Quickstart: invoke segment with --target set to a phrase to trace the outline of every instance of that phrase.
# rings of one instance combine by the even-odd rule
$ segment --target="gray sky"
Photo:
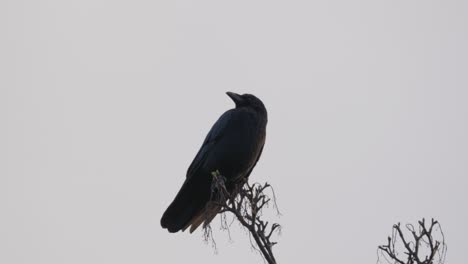
[[[0,264],[117,263],[261,263],[260,257],[250,250],[245,233],[234,226],[232,244],[225,233],[215,232],[219,254],[202,242],[202,232],[170,234],[159,227],[159,219],[183,182],[186,170],[213,122],[234,103],[223,93],[230,91],[253,93],[263,100],[269,112],[267,143],[262,157],[251,179],[269,182],[275,187],[283,217],[277,219],[284,227],[276,252],[279,263],[376,263],[376,246],[384,242],[394,222],[413,222],[422,217],[440,219],[449,247],[447,263],[465,263],[468,249],[467,175],[468,171],[468,1],[328,1],[120,1],[100,0],[68,1],[18,1],[2,0],[0,8]]]

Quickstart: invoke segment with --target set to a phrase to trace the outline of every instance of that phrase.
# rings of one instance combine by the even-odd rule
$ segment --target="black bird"
[[[226,184],[228,191],[233,190],[236,185],[240,185],[251,173],[261,155],[265,141],[267,120],[267,112],[263,102],[253,95],[249,94],[240,95],[232,92],[226,93],[235,103],[236,107],[225,112],[217,121],[210,130],[197,154],[188,169],[185,181],[175,198],[163,215],[161,221],[161,226],[171,232],[178,232],[191,226],[190,233],[204,222],[206,226],[218,213],[220,208],[209,204],[211,194],[212,172],[217,171],[226,178]]]

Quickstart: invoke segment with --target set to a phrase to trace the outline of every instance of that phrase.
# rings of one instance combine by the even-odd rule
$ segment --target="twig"
[[[262,184],[257,183],[249,184],[246,180],[237,185],[237,188],[229,192],[226,186],[226,179],[217,171],[212,173],[213,178],[212,185],[212,195],[211,202],[221,207],[221,213],[228,212],[232,213],[240,223],[244,227],[248,230],[251,236],[255,241],[260,252],[268,264],[275,264],[277,263],[273,253],[273,246],[277,243],[270,240],[274,231],[280,231],[281,226],[276,223],[270,225],[269,222],[261,219],[261,215],[263,208],[269,204],[271,200],[264,192],[269,189],[273,190],[270,184],[266,183]],[[273,193],[275,208],[277,208],[276,204],[276,200]]]
[[[401,227],[400,223],[394,225],[392,229],[392,237],[388,237],[387,244],[385,245],[378,246],[378,250],[379,256],[383,255],[387,263],[408,264],[443,264],[445,261],[447,246],[446,246],[444,234],[438,221],[431,219],[430,226],[427,226],[424,218],[420,221],[418,221],[418,230],[415,229],[413,225],[409,224],[406,225],[407,232],[410,231],[411,237],[409,238],[406,237]],[[398,251],[395,245],[399,240],[404,248],[405,259],[399,256]],[[425,252],[428,251],[425,255],[421,252]],[[376,262],[380,264],[380,259]],[[424,251],[420,250],[425,247]]]

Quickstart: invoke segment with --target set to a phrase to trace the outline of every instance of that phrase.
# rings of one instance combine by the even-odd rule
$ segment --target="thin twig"
[[[213,178],[212,185],[212,196],[211,201],[216,205],[221,207],[220,213],[228,212],[232,213],[242,226],[247,229],[258,247],[253,247],[258,249],[268,264],[275,264],[277,263],[273,253],[273,246],[277,243],[270,240],[272,234],[281,229],[280,225],[276,223],[270,225],[269,222],[261,219],[262,211],[273,200],[265,194],[266,190],[273,190],[270,184],[266,183],[262,184],[257,183],[251,184],[245,181],[237,185],[237,188],[229,192],[226,186],[226,179],[217,171],[212,173]],[[273,192],[273,199],[274,205],[278,213],[275,196]]]
[[[438,221],[431,219],[431,223],[428,227],[424,218],[420,221],[418,221],[418,230],[411,224],[406,225],[407,232],[411,234],[409,238],[405,237],[405,233],[402,229],[400,223],[394,225],[392,231],[392,237],[388,237],[387,244],[385,245],[378,246],[378,256],[383,255],[386,263],[395,264],[444,264],[447,248],[444,235]],[[399,240],[404,249],[404,254],[406,255],[406,259],[399,257],[398,251],[395,246]],[[422,253],[428,251],[423,257],[422,255]],[[380,263],[380,258],[378,258],[377,263]],[[435,259],[437,255],[439,259]],[[422,247],[425,249],[421,251]]]

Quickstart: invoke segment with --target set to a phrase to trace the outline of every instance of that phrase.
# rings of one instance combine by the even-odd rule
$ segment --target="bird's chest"
[[[210,167],[216,167],[221,173],[230,174],[225,176],[236,177],[245,173],[251,169],[254,165],[264,142],[264,131],[259,130],[257,124],[253,122],[244,122],[233,123],[232,128],[227,130],[228,131],[219,142],[216,147],[216,151],[213,153],[211,165]]]

